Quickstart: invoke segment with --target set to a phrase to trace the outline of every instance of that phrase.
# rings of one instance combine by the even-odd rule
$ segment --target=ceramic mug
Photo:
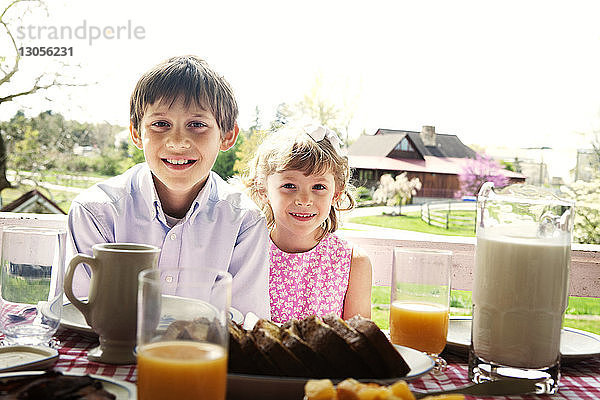
[[[88,360],[113,364],[127,364],[136,362],[134,351],[136,343],[138,276],[141,271],[157,267],[160,248],[151,245],[131,243],[103,243],[92,246],[93,257],[79,253],[70,260],[66,272],[64,282],[64,291],[67,297],[84,316],[88,324],[99,337],[99,346],[88,352]],[[73,278],[76,268],[81,262],[88,265],[91,273],[87,303],[80,301],[73,293]]]

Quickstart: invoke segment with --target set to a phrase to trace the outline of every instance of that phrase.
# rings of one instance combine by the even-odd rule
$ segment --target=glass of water
[[[2,229],[2,240],[0,294],[0,331],[5,337],[5,345],[48,345],[59,325],[62,311],[66,232],[62,229],[10,226]]]

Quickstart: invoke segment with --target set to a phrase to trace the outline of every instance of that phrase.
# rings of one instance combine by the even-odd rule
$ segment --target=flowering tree
[[[373,199],[378,202],[383,202],[390,206],[397,205],[399,206],[399,210],[398,214],[401,215],[401,206],[408,203],[412,197],[417,191],[421,189],[422,184],[418,178],[408,179],[405,171],[404,173],[397,175],[395,179],[389,174],[384,174],[380,179],[380,183],[373,195]]]
[[[567,187],[561,187],[561,190],[576,201],[574,226],[573,233],[573,241],[580,243],[593,244],[600,244],[600,176],[590,182],[578,181]]]
[[[507,177],[502,173],[500,165],[490,157],[477,155],[475,159],[469,160],[459,175],[459,180],[461,188],[457,194],[460,196],[469,195],[477,195],[480,188],[483,183],[490,181],[494,183],[495,187],[502,187],[507,185],[509,181]]]

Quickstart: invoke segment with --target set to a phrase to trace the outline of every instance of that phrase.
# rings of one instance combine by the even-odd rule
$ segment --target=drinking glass
[[[538,394],[555,394],[559,387],[560,367],[560,344],[562,319],[567,306],[574,206],[573,202],[558,198],[553,192],[529,185],[512,185],[495,192],[493,183],[487,181],[480,190],[477,202],[477,239],[473,289],[473,314],[471,344],[469,358],[469,378],[475,382],[513,378],[535,380]]]
[[[137,347],[138,371],[138,400],[179,399],[205,399],[224,400],[226,393],[228,343],[228,323],[232,278],[229,273],[213,269],[186,268],[180,269],[146,270],[139,274]]]
[[[59,325],[62,311],[66,232],[62,229],[10,226],[2,230],[1,278],[0,291],[0,331],[4,334],[6,345],[48,345]]]
[[[436,371],[443,371],[446,367],[446,361],[438,355],[443,351],[446,344],[449,317],[450,281],[450,274],[452,262],[452,251],[436,250],[397,247],[394,248],[390,316],[390,334],[392,343],[413,348],[426,353],[434,359]]]

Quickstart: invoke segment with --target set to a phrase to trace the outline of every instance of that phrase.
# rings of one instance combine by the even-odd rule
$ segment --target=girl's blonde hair
[[[326,136],[317,142],[307,133],[306,128],[292,127],[286,126],[267,135],[259,147],[255,156],[250,163],[248,173],[243,176],[244,185],[248,188],[250,197],[256,202],[265,214],[269,230],[273,227],[275,223],[273,212],[266,198],[266,183],[267,177],[275,173],[291,170],[297,170],[302,172],[306,175],[319,175],[329,172],[333,173],[335,184],[335,192],[340,194],[332,205],[328,217],[323,224],[323,232],[315,239],[320,240],[328,233],[336,231],[339,225],[338,211],[346,211],[351,209],[356,205],[352,193],[353,189],[349,182],[351,174],[347,158],[338,152]]]

